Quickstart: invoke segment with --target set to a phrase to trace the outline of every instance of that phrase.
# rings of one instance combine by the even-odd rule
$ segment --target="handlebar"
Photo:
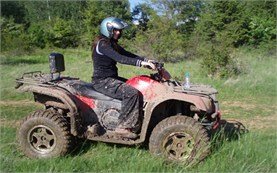
[[[152,62],[156,67],[157,73],[153,74],[151,74],[151,78],[157,81],[166,81],[170,80],[171,76],[168,71],[164,69],[164,63],[159,62],[155,61],[153,62],[152,60]]]
[[[155,61],[150,62],[153,63],[155,65],[156,69],[158,72],[162,70],[164,66],[164,63],[162,63]],[[146,68],[151,69],[153,69],[149,66],[146,66]]]
[[[164,66],[164,63],[157,62],[153,62],[154,66],[155,65],[158,72],[162,70]]]

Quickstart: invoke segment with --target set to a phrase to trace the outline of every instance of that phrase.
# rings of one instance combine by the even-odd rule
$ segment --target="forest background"
[[[84,49],[89,50],[93,40],[99,33],[99,26],[102,20],[109,16],[114,16],[122,19],[129,23],[129,27],[125,32],[121,43],[127,50],[132,51],[142,56],[166,62],[178,62],[188,59],[201,59],[201,69],[205,75],[223,78],[227,78],[234,75],[239,75],[245,71],[243,66],[238,58],[232,56],[232,52],[238,48],[243,47],[254,49],[262,47],[274,53],[276,41],[276,1],[269,0],[245,1],[240,0],[224,1],[213,1],[195,0],[191,1],[169,0],[158,0],[144,1],[130,10],[130,5],[128,0],[113,1],[56,1],[47,0],[43,1],[1,1],[1,53],[13,55],[29,54],[36,49],[71,48]]]

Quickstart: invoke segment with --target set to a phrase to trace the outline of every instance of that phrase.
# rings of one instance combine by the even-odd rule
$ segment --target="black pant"
[[[119,77],[115,78],[109,77],[108,78],[100,79],[93,80],[92,83],[95,90],[110,97],[117,99],[122,101],[121,112],[119,117],[119,121],[118,126],[120,126],[120,128],[132,129],[133,131],[137,131],[140,125],[140,117],[142,106],[142,100],[143,100],[141,92],[136,89],[133,87],[125,83],[126,79]]]

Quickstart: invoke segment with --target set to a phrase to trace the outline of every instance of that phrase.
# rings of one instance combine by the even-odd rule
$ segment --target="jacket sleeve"
[[[142,61],[147,61],[147,59],[143,57],[141,57],[130,52],[125,50],[124,48],[118,45],[119,49],[119,53],[121,54],[132,58],[136,58]]]
[[[112,48],[111,43],[108,43],[104,41],[100,40],[98,44],[98,48],[99,52],[105,55],[119,63],[124,64],[136,66],[141,66],[141,62],[144,61],[136,57],[127,56],[128,54],[123,55],[119,53]]]

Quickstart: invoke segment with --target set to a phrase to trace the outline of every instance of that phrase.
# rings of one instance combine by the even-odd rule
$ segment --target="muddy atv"
[[[37,71],[23,74],[21,78],[16,79],[17,84],[16,88],[20,91],[29,92],[33,93],[35,102],[43,104],[45,109],[36,111],[25,118],[22,121],[17,133],[19,145],[24,154],[31,158],[45,158],[63,156],[69,152],[73,141],[77,138],[82,138],[97,141],[129,145],[148,144],[150,151],[153,155],[163,157],[168,161],[177,162],[186,164],[197,163],[205,158],[210,152],[209,130],[217,128],[221,116],[219,110],[218,102],[216,98],[217,91],[210,86],[202,85],[193,85],[188,89],[184,89],[180,82],[172,80],[164,80],[162,72],[164,68],[162,63],[156,63],[158,73],[148,75],[141,75],[129,79],[127,83],[140,91],[143,95],[143,114],[140,129],[138,133],[138,137],[134,139],[123,137],[113,132],[117,123],[121,108],[121,101],[117,100],[95,91],[90,83],[85,82],[77,78],[60,75],[60,72],[65,71],[63,54],[53,53],[49,55],[50,73],[46,74]]]

